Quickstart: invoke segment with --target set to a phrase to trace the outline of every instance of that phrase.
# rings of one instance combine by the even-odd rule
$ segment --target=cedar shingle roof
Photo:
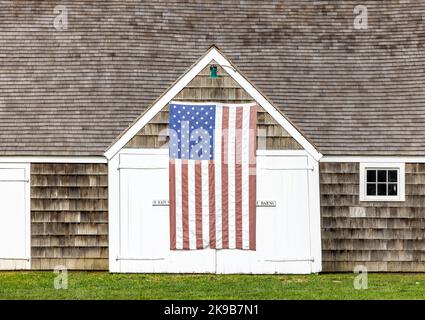
[[[225,55],[279,108],[311,139],[323,154],[340,154],[425,155],[425,4],[422,0],[400,1],[361,1],[369,9],[368,30],[354,30],[353,25],[353,9],[358,1],[312,1],[308,0],[280,1],[191,1],[185,4],[180,1],[81,0],[71,1],[1,1],[0,6],[0,154],[17,155],[100,155],[123,130],[215,42]],[[69,25],[67,31],[56,31],[53,26],[54,8],[58,3],[67,5]]]

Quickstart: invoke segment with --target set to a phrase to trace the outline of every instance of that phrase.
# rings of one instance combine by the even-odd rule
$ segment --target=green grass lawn
[[[58,290],[54,288],[54,280],[57,275],[52,272],[0,272],[0,299],[425,299],[425,274],[368,274],[368,290],[355,290],[353,284],[354,274],[286,275],[163,275],[141,274],[112,274],[105,272],[68,272],[68,289]]]

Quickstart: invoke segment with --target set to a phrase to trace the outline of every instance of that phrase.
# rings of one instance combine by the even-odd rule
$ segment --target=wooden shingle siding
[[[323,264],[323,271],[327,272],[344,271],[352,272],[356,265],[366,265],[369,271],[412,272],[425,272],[425,164],[406,164],[406,200],[402,202],[359,202],[359,163],[320,163],[320,170],[321,208]]]
[[[209,101],[227,103],[246,103],[254,101],[252,97],[232,78],[228,74],[224,69],[217,65],[219,78],[215,79],[210,79],[210,66],[205,67],[172,101],[209,102]],[[299,149],[303,148],[289,134],[286,130],[275,121],[263,108],[259,108],[257,124],[257,149],[263,149],[286,150]],[[126,148],[159,148],[165,146],[168,140],[167,131],[169,119],[169,107],[166,106],[143,128],[127,143]]]
[[[108,217],[107,164],[31,164],[31,249],[32,269],[52,269],[56,266],[62,265],[70,269],[101,270],[108,270]]]

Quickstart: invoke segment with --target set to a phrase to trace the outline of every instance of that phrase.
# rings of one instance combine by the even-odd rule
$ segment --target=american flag
[[[255,159],[256,137],[257,104],[226,105],[214,103],[170,103],[169,120],[170,137],[169,144],[170,238],[170,248],[188,250],[208,248],[219,249],[235,249],[256,250],[256,163]]]

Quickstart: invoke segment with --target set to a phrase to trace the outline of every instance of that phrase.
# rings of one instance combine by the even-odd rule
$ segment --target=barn
[[[361,264],[370,271],[425,272],[425,149],[424,4],[419,1],[367,1],[368,27],[359,30],[355,25],[357,1],[249,1],[214,1],[197,3],[128,1],[77,1],[58,3],[50,1],[0,1],[0,270],[49,270],[62,265],[68,269],[150,273],[285,273],[350,272]],[[204,196],[188,196],[186,217],[175,183],[185,175],[171,169],[171,117],[175,106],[200,108],[207,106],[229,110],[228,135],[251,151],[255,160],[255,179],[240,177],[242,184],[238,201],[238,165],[226,164],[226,202],[226,210],[211,205],[211,175],[196,181],[196,162],[193,166],[195,175],[189,174],[187,188],[210,192]],[[254,135],[237,134],[237,125],[229,125],[239,110],[243,116],[248,108],[255,109],[255,120],[249,128]],[[244,180],[252,188],[244,192]],[[228,150],[239,149],[229,142]]]

